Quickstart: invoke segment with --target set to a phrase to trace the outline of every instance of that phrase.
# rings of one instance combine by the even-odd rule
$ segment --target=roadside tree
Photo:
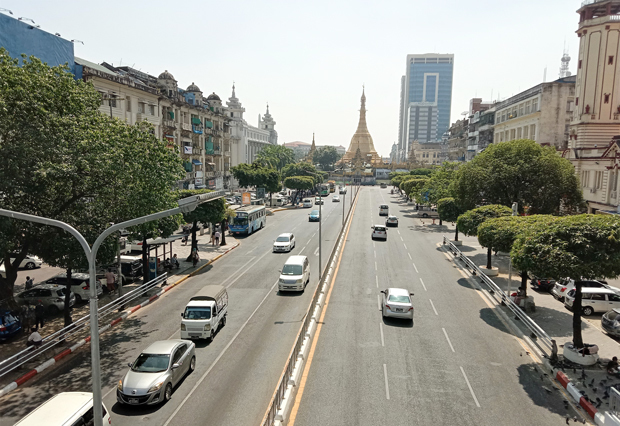
[[[437,209],[440,221],[457,222],[459,216],[463,214],[463,210],[458,206],[454,198],[448,197],[437,200]],[[458,229],[458,222],[455,227],[455,236],[454,241],[459,241],[458,239],[459,227]]]
[[[321,166],[322,170],[334,170],[334,164],[342,157],[333,146],[327,146],[316,149],[313,155],[313,163],[317,163]]]
[[[309,176],[292,176],[285,178],[284,183],[285,187],[296,190],[295,198],[292,203],[295,204],[297,200],[298,195],[302,193],[299,191],[310,190],[315,186],[314,182],[313,177]]]
[[[458,163],[450,162],[444,162],[440,167],[433,169],[428,179],[415,196],[416,199],[422,199],[426,198],[427,202],[433,205],[438,203],[439,199],[450,197],[453,195],[450,187],[455,178]]]
[[[529,232],[518,237],[515,242],[511,252],[512,261],[520,270],[527,270],[538,276],[555,278],[568,277],[574,278],[576,283],[575,298],[573,305],[573,343],[578,349],[584,346],[581,329],[582,299],[582,286],[579,279],[613,278],[620,275],[620,219],[614,216],[582,214],[584,215],[562,217],[550,223],[540,223]]]
[[[255,161],[259,164],[264,167],[277,169],[277,171],[281,171],[286,166],[295,162],[295,156],[293,150],[282,145],[267,145],[257,153]]]
[[[500,205],[487,205],[470,210],[459,216],[457,220],[457,228],[464,234],[470,236],[477,236],[479,226],[489,219],[505,216],[510,216],[513,210],[508,207]],[[492,247],[487,247],[487,269],[492,269]]]
[[[191,234],[192,232],[192,239],[190,255],[187,260],[191,260],[191,254],[194,250],[198,251],[197,240],[198,223],[202,223],[204,225],[221,223],[226,217],[226,204],[224,198],[219,199],[200,204],[191,212],[183,214],[183,219],[188,223],[192,223]],[[198,190],[182,190],[177,192],[178,199],[189,197],[193,195],[198,195],[212,192],[211,190],[203,189]]]

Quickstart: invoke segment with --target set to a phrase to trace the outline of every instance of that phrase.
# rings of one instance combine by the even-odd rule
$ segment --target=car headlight
[[[206,324],[204,327],[204,331],[210,331],[211,327],[210,324]]]
[[[280,283],[284,283],[285,282],[284,279],[280,278],[279,281]]]
[[[123,390],[123,384],[122,380],[119,380],[117,385],[117,389],[122,392]]]
[[[186,327],[185,324],[182,323],[181,326],[181,331],[186,331]]]
[[[164,381],[161,381],[154,385],[149,389],[147,393],[155,392],[159,390],[160,390],[164,383]]]
[[[303,280],[301,279],[299,279],[295,282],[298,283],[302,283]]]

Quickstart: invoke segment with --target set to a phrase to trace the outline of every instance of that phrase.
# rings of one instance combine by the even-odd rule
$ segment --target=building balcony
[[[176,129],[176,123],[172,120],[164,120],[163,123],[164,126],[171,128]]]
[[[192,132],[195,134],[203,134],[203,130],[202,126],[198,125],[192,125]]]
[[[224,155],[228,157],[232,156],[231,155],[231,151],[227,150],[228,151],[224,151]]]
[[[220,155],[221,157],[222,153],[221,149],[220,149],[217,148],[213,150],[213,155]]]
[[[188,131],[192,131],[192,127],[191,124],[187,123],[181,123],[181,126],[182,130]]]
[[[205,172],[205,176],[209,178],[209,177],[213,177],[215,176],[215,172],[211,171],[207,171],[209,172]]]

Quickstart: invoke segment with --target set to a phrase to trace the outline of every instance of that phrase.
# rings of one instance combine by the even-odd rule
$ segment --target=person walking
[[[107,287],[108,291],[110,294],[114,292],[115,286],[115,277],[113,273],[111,268],[108,268],[108,270],[105,275],[106,279]]]
[[[25,285],[25,289],[28,290],[32,288],[34,284],[33,279],[28,276],[27,275]]]
[[[192,255],[192,259],[193,267],[195,267],[199,260],[199,255],[197,250],[195,248],[194,251]]]
[[[215,227],[212,227],[211,232],[211,241],[212,245],[215,245]]]
[[[219,242],[221,234],[219,230],[216,230],[215,235],[215,245],[218,246],[219,246]]]
[[[39,328],[39,324],[42,329],[44,325],[45,308],[41,300],[38,300],[37,304],[35,307],[35,327]]]

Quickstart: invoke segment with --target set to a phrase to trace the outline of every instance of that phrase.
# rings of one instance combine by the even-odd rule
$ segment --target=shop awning
[[[206,164],[211,166],[215,166],[216,164],[215,163],[207,162]]]
[[[202,165],[202,162],[198,160],[194,159],[192,159],[192,163],[195,165]]]

